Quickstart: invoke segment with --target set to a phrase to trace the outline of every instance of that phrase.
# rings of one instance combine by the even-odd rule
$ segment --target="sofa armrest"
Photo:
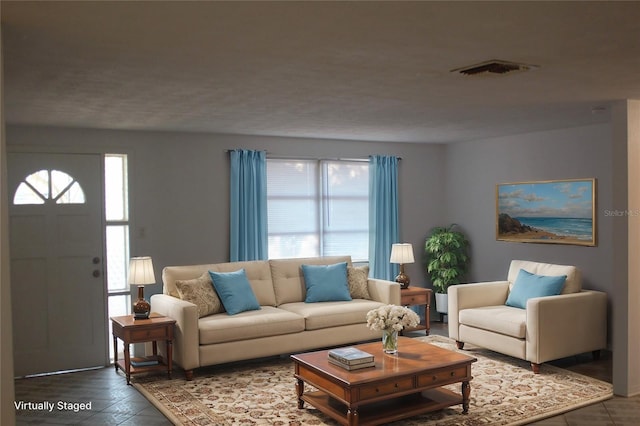
[[[505,305],[509,290],[509,285],[508,281],[493,281],[491,282],[483,282],[468,284],[459,284],[448,287],[448,314],[447,312],[449,337],[458,340],[459,338],[459,312],[464,309],[488,306]]]
[[[607,320],[607,293],[597,291],[583,290],[581,292],[529,299],[526,306],[527,314],[526,328],[527,332],[526,352],[527,360],[536,363],[540,363],[576,354],[594,351],[606,348]]]
[[[164,294],[156,294],[151,297],[150,303],[152,311],[176,320],[173,345],[173,360],[185,370],[191,370],[200,366],[199,357],[199,340],[198,317],[197,308],[195,304]],[[158,349],[164,346],[159,345]]]
[[[400,305],[401,299],[400,284],[392,281],[372,278],[368,278],[368,290],[372,299],[372,300],[388,304]]]

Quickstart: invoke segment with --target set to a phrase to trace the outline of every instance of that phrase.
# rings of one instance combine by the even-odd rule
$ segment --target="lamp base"
[[[407,275],[402,272],[395,277],[395,282],[401,284],[401,288],[404,289],[408,288],[410,283],[410,279]]]
[[[144,298],[143,290],[143,286],[138,286],[138,299],[133,305],[133,309],[134,319],[149,319],[150,309],[151,309],[150,305]]]

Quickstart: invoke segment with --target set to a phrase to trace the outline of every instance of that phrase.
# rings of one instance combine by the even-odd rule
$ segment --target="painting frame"
[[[497,241],[550,244],[561,244],[585,246],[597,246],[597,220],[596,216],[597,178],[579,179],[547,180],[504,183],[496,184],[496,203],[495,232]]]

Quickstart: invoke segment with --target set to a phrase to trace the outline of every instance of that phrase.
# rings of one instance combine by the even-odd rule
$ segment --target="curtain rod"
[[[344,161],[368,161],[368,158],[353,158],[331,157],[322,157],[300,156],[295,156],[279,155],[275,154],[265,151],[268,158],[275,159],[308,160],[313,160]],[[235,150],[234,149],[228,149],[224,152],[229,153]],[[396,156],[397,160],[402,160],[402,157]]]

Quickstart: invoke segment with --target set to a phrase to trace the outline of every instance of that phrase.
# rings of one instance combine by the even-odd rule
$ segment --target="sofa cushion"
[[[579,293],[582,288],[582,280],[580,270],[574,266],[553,264],[521,260],[512,260],[510,266],[508,274],[508,279],[511,289],[519,273],[521,268],[528,272],[539,275],[554,276],[566,275],[567,277],[563,288],[561,294]]]
[[[362,267],[349,267],[347,271],[347,276],[350,296],[355,299],[372,299],[368,290],[368,282],[369,266],[364,266]]]
[[[311,303],[297,302],[280,305],[279,308],[292,312],[299,315],[305,319],[305,330],[313,330],[346,325],[366,323],[366,315],[368,311],[384,305],[383,303],[368,300],[358,299],[350,301],[325,302]]]
[[[276,301],[271,274],[271,270],[268,261],[244,261],[238,262],[221,263],[212,265],[209,270],[216,272],[232,272],[243,268],[250,283],[255,296],[261,306],[276,306]]]
[[[301,265],[304,277],[306,293],[305,300],[306,303],[312,303],[330,301],[351,301],[347,279],[347,262],[328,265]]]
[[[291,312],[264,305],[260,311],[247,311],[231,316],[224,314],[216,314],[201,318],[198,322],[199,332],[199,345],[245,340],[256,338],[300,332],[304,330],[304,318]]]
[[[351,260],[350,256],[329,256],[327,257],[301,258],[295,259],[278,259],[269,261],[275,294],[276,302],[276,306],[286,303],[295,302],[304,302],[306,295],[306,291],[301,266],[302,264],[313,265],[325,265],[346,262],[351,266]]]
[[[260,305],[265,306],[276,306],[276,301],[275,294],[271,277],[271,269],[268,261],[243,261],[241,262],[232,262],[224,263],[178,266],[167,266],[162,270],[163,293],[179,298],[175,282],[177,280],[186,280],[196,278],[209,271],[222,272],[232,272],[240,269],[244,269],[249,280],[253,291]]]
[[[518,308],[525,309],[528,299],[538,297],[542,297],[556,295],[560,294],[565,283],[567,275],[553,276],[546,276],[534,274],[521,269],[511,290],[506,301],[506,305]]]
[[[180,299],[190,302],[196,305],[199,317],[224,312],[224,308],[220,299],[214,289],[210,274],[206,272],[199,277],[191,280],[177,280],[175,283]]]
[[[248,280],[244,268],[237,271],[224,273],[211,271],[209,272],[216,290],[228,315],[234,315],[244,311],[257,310],[261,309]]]
[[[459,324],[471,327],[478,328],[522,339],[524,339],[526,334],[526,310],[521,309],[508,306],[498,305],[500,306],[490,306],[475,308],[464,309],[459,312]]]

